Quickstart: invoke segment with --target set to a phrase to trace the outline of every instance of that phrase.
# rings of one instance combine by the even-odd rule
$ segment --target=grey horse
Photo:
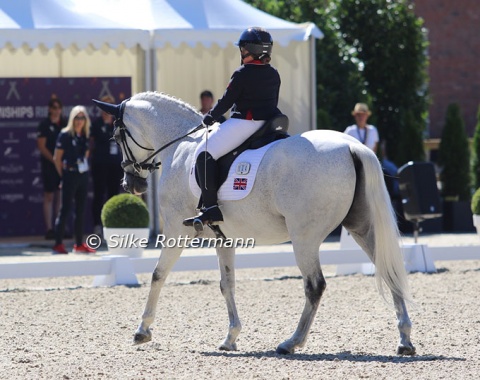
[[[309,131],[277,142],[266,153],[258,169],[256,181],[249,196],[241,200],[221,202],[221,207],[224,217],[223,232],[228,238],[237,239],[253,238],[256,244],[273,244],[291,241],[296,261],[303,277],[305,304],[297,327],[292,336],[276,348],[278,354],[290,354],[305,344],[326,285],[320,262],[319,248],[324,239],[340,224],[344,226],[368,255],[376,267],[376,281],[379,292],[385,298],[384,288],[388,288],[392,294],[400,336],[396,353],[404,355],[413,355],[416,351],[410,340],[411,322],[407,312],[406,301],[410,301],[407,278],[399,243],[399,234],[378,159],[373,152],[351,137],[334,131]],[[202,117],[193,107],[169,95],[153,92],[139,93],[118,105],[110,105],[96,101],[100,108],[116,117],[116,127],[114,138],[122,148],[124,176],[123,185],[127,191],[137,194],[146,191],[148,173],[159,166],[155,159],[163,165],[159,183],[159,205],[164,224],[163,233],[167,239],[193,235],[195,231],[190,227],[183,226],[182,221],[195,211],[198,201],[189,190],[188,177],[192,166],[195,148],[206,132],[201,126]],[[134,336],[134,344],[146,343],[152,339],[150,327],[154,320],[160,292],[170,271],[184,249],[180,246],[162,248],[160,257],[152,276],[150,291],[140,324]],[[229,319],[228,333],[218,349],[237,350],[236,339],[242,329],[235,302],[235,248],[216,248],[221,275],[220,288],[226,302]],[[200,237],[215,238],[213,232],[206,228]]]

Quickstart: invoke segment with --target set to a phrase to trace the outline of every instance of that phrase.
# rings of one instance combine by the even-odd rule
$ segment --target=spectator
[[[212,92],[208,90],[204,90],[200,95],[201,108],[200,111],[203,115],[205,115],[213,108],[214,104],[214,97]],[[227,119],[222,115],[216,120],[220,123],[223,123]]]
[[[381,163],[382,167],[385,177],[385,182],[392,202],[398,200],[400,197],[399,187],[398,172],[398,168],[393,161],[389,160],[387,153],[385,140],[380,144],[382,152],[382,159]]]
[[[113,120],[113,116],[102,111],[101,116],[93,122],[90,134],[91,168],[91,172],[93,183],[93,197],[92,210],[94,230],[95,234],[102,236],[101,215],[101,211],[104,203],[110,198],[120,192],[120,185],[123,175],[123,171],[121,167],[122,155],[121,151],[116,143],[112,138],[114,129]],[[116,100],[111,96],[103,96],[101,101],[113,104]]]
[[[61,186],[62,192],[62,205],[55,224],[55,245],[53,248],[53,254],[67,254],[63,241],[66,220],[69,216],[71,212],[73,202],[75,202],[75,242],[73,250],[74,253],[92,253],[96,252],[83,243],[84,212],[87,194],[88,176],[88,138],[90,127],[90,120],[84,106],[75,106],[70,113],[67,126],[63,128],[58,136],[54,153],[54,158],[55,166],[59,175],[62,180]]]
[[[62,104],[60,100],[56,98],[52,98],[48,103],[48,117],[41,121],[37,128],[37,146],[41,155],[41,172],[44,190],[43,199],[43,211],[46,228],[45,239],[54,239],[55,235],[52,225],[53,215],[57,215],[59,211],[61,201],[59,188],[60,182],[60,178],[55,167],[53,156],[57,137],[60,131],[66,124],[66,120],[62,116]]]
[[[350,126],[346,128],[345,133],[357,139],[376,153],[379,140],[378,132],[375,126],[366,124],[371,113],[367,105],[363,103],[357,103],[354,108],[352,114],[355,119],[355,124]]]

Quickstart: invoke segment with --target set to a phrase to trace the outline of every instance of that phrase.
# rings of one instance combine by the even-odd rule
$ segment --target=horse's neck
[[[145,126],[146,136],[152,144],[156,150],[176,140],[178,140],[160,152],[158,158],[162,161],[163,171],[174,170],[183,166],[191,160],[196,146],[203,136],[202,132],[188,133],[195,129],[202,121],[202,116],[185,109],[172,107],[172,109],[168,110],[163,109],[157,118],[151,123]]]
[[[188,134],[191,131],[197,127],[202,121],[202,116],[183,105],[172,100],[164,100],[155,107],[158,109],[158,114],[151,123],[148,123],[148,137],[152,139],[151,141],[161,141],[166,144]]]

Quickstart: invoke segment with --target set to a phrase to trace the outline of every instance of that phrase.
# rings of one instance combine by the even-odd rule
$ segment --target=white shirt
[[[366,125],[366,128],[360,128],[356,125],[351,125],[343,132],[355,138],[371,149],[374,150],[375,146],[379,141],[378,131],[375,126],[370,125]]]

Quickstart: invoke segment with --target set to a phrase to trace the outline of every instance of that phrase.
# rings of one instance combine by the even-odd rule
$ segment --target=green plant
[[[443,128],[439,150],[439,164],[442,167],[440,177],[442,184],[442,195],[446,198],[450,198],[462,201],[470,201],[470,155],[468,139],[465,129],[464,122],[461,116],[459,105],[454,103],[449,105],[447,109],[446,122]]]
[[[145,203],[144,203],[142,199],[135,195],[123,193],[114,196],[105,203],[102,209],[101,218],[103,226],[109,228],[145,228],[149,227],[149,213]]]
[[[471,206],[472,213],[476,215],[480,215],[480,188],[478,188],[472,197]]]
[[[414,2],[409,0],[371,0],[367,1],[351,0],[245,0],[250,4],[276,16],[294,22],[314,22],[324,34],[324,38],[316,41],[317,109],[322,111],[318,114],[317,127],[342,131],[353,122],[350,112],[356,102],[364,102],[372,106],[373,115],[368,121],[379,129],[381,138],[386,140],[389,157],[399,165],[411,160],[416,161],[424,159],[423,140],[429,105],[428,86],[428,57],[426,53],[428,42],[422,20],[414,13]]]
[[[372,111],[376,118],[376,123],[381,137],[386,140],[387,149],[390,158],[400,166],[406,160],[422,160],[424,154],[421,148],[429,103],[427,88],[428,76],[427,72],[428,58],[425,53],[428,43],[423,26],[423,20],[415,15],[413,2],[408,0],[398,0],[394,1],[378,0],[361,1],[355,0],[337,0],[338,6],[335,12],[343,38],[350,51],[355,51],[354,56],[362,65],[362,71],[368,93],[372,100]],[[401,153],[401,145],[406,146],[408,143],[413,149]]]
[[[477,122],[474,134],[473,141],[473,166],[472,164],[473,179],[475,188],[480,188],[480,105],[477,114]]]

